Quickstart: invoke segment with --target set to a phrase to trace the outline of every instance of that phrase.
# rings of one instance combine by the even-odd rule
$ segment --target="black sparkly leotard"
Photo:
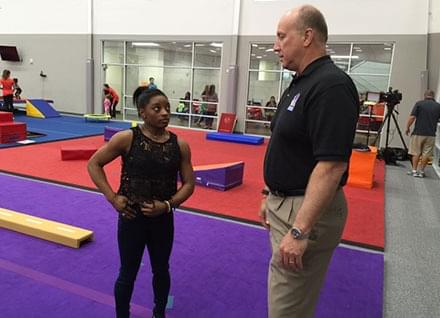
[[[129,152],[122,156],[122,168],[120,184],[118,194],[126,196],[137,210],[139,205],[146,201],[157,200],[168,200],[177,192],[177,174],[180,167],[181,158],[180,149],[178,144],[177,137],[174,133],[169,132],[170,136],[168,140],[162,143],[157,142],[145,136],[139,126],[131,128],[133,135],[132,143]]]

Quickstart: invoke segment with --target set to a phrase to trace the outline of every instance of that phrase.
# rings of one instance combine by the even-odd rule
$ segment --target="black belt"
[[[281,197],[298,196],[302,196],[305,194],[305,190],[291,190],[285,191],[279,190],[275,190],[269,189],[270,193],[276,196]]]

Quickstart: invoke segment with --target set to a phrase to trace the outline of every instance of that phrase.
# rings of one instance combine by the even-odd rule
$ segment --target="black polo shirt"
[[[281,192],[287,195],[303,195],[307,186],[309,178],[318,161],[338,161],[349,162],[359,111],[359,100],[356,88],[350,77],[335,65],[329,56],[323,56],[308,65],[302,74],[294,78],[289,87],[282,95],[275,115],[271,123],[272,135],[266,152],[264,164],[264,177],[266,185],[272,190]],[[348,169],[341,178],[340,186],[345,185],[348,177]]]

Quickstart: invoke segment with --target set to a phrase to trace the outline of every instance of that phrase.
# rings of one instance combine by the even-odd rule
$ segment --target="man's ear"
[[[303,38],[303,46],[305,47],[309,47],[313,41],[315,34],[314,35],[314,30],[312,28],[308,28],[304,31]]]

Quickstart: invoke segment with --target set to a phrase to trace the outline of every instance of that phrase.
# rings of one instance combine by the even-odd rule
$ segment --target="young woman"
[[[4,110],[8,111],[13,112],[14,108],[13,107],[13,99],[14,83],[13,79],[10,78],[11,73],[10,71],[5,69],[2,74],[2,78],[0,80],[0,84],[2,88],[3,94],[3,99],[4,103],[3,106]]]
[[[141,125],[115,134],[110,141],[95,153],[88,163],[88,170],[92,180],[113,206],[118,214],[118,242],[121,264],[119,274],[115,284],[116,317],[129,317],[129,305],[136,277],[146,245],[148,250],[153,276],[154,304],[153,317],[165,317],[165,309],[170,288],[169,259],[173,243],[173,209],[189,198],[193,191],[195,182],[190,150],[188,144],[166,129],[170,119],[170,104],[165,94],[159,90],[148,90],[148,87],[138,87],[133,95],[133,100],[143,121]],[[122,169],[119,190],[115,194],[108,182],[103,167],[119,156],[122,156]],[[181,187],[177,187],[177,173],[180,173]]]

